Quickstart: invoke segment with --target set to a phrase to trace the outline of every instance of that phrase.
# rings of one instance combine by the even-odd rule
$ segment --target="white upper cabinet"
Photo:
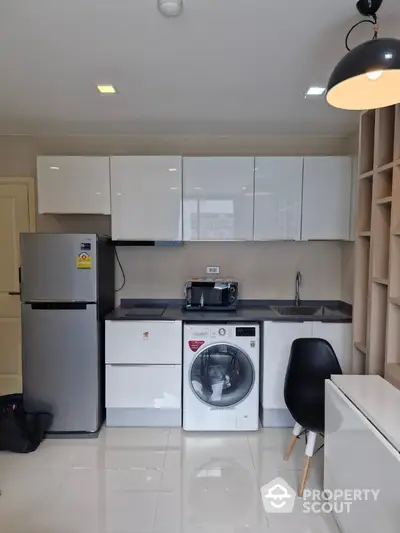
[[[180,156],[112,156],[111,161],[111,195],[112,217],[112,240],[182,241],[182,160]]]
[[[254,211],[253,207],[254,191],[254,157],[186,157],[183,164],[184,186],[183,185],[184,240],[212,241],[243,240],[253,240],[253,219]]]
[[[254,241],[281,240],[300,240],[301,234],[302,183],[303,179],[303,157],[258,157],[255,161]]]
[[[110,186],[109,157],[63,156],[38,156],[37,161],[38,209],[39,214],[110,214]]]
[[[350,234],[350,223],[352,176],[352,157],[304,157],[303,193],[302,228],[302,240],[349,240]]]

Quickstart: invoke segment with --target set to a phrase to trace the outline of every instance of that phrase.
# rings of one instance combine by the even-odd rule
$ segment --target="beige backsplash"
[[[118,293],[119,298],[182,298],[183,281],[193,276],[204,276],[206,265],[219,265],[222,277],[235,277],[240,283],[240,297],[248,299],[294,299],[296,270],[300,270],[303,275],[303,281],[300,291],[301,299],[340,299],[342,294],[342,244],[335,242],[284,242],[254,243],[224,242],[222,243],[188,243],[178,247],[145,247],[129,248],[119,247],[118,251],[126,276],[126,284],[123,290]],[[121,283],[121,275],[117,273],[117,282]]]

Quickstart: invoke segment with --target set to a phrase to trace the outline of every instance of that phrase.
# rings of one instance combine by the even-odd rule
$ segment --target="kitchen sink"
[[[282,316],[322,316],[324,313],[324,306],[282,306],[278,307],[272,306],[272,309],[278,314]]]

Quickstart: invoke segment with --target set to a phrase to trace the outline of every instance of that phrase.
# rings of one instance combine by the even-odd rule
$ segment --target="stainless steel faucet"
[[[302,275],[300,271],[297,271],[296,276],[296,283],[295,300],[296,306],[299,306],[301,302],[300,297],[299,291],[302,281]]]

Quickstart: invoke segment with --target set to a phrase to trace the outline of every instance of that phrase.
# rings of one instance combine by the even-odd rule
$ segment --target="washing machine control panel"
[[[256,328],[252,327],[236,327],[236,337],[255,337],[256,335]]]
[[[218,330],[218,334],[221,336],[225,336],[226,334],[226,330],[225,328],[221,328]]]

